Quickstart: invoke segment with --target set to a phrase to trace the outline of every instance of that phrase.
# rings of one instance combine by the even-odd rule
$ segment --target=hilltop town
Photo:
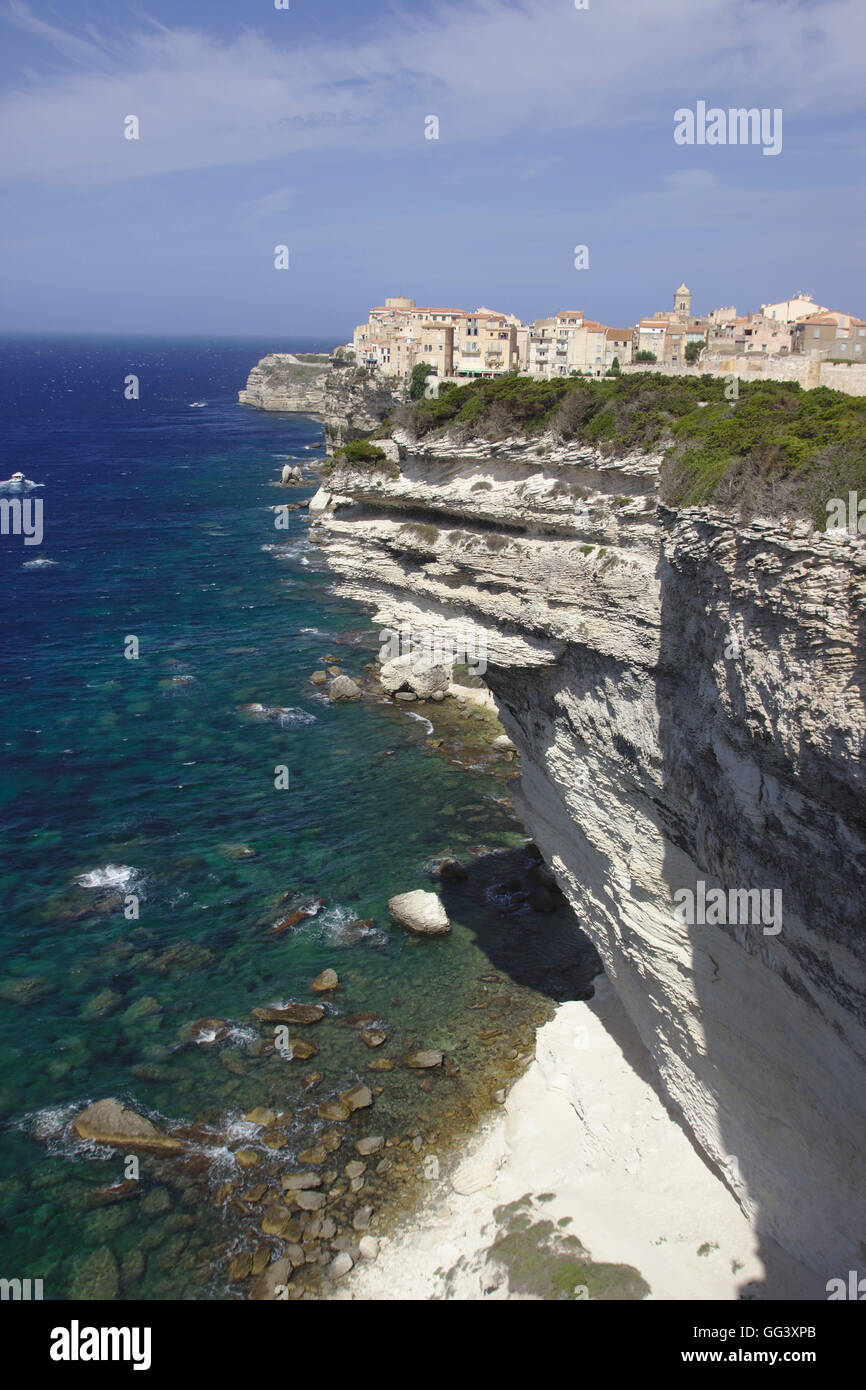
[[[682,283],[673,295],[673,307],[640,319],[634,327],[619,328],[586,319],[581,311],[563,311],[524,325],[517,316],[480,307],[473,311],[437,306],[418,306],[413,298],[395,297],[370,310],[368,321],[358,326],[343,352],[354,355],[355,363],[404,380],[422,363],[440,380],[497,376],[515,372],[543,380],[572,375],[601,376],[629,368],[714,371],[731,358],[767,364],[766,375],[800,378],[806,365],[863,365],[866,355],[866,320],[817,304],[810,294],[799,293],[786,300],[762,305],[760,311],[739,315],[731,305],[695,317],[689,288]],[[786,358],[793,370],[784,370]]]

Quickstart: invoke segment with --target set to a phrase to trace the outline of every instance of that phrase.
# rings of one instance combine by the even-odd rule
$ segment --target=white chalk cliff
[[[381,378],[373,378],[364,368],[346,367],[338,368],[325,364],[307,363],[290,353],[274,353],[262,358],[250,372],[245,388],[239,392],[239,403],[274,412],[299,413],[323,422],[327,444],[333,446],[363,436],[376,429],[398,401],[399,393]]]
[[[639,454],[611,461],[589,447],[518,438],[463,444],[446,437],[417,443],[398,430],[401,476],[336,467],[311,509],[340,593],[368,605],[381,625],[409,624],[487,645],[487,682],[522,759],[517,808],[602,957],[607,973],[656,1065],[661,1083],[704,1153],[722,1170],[760,1234],[768,1271],[777,1244],[808,1268],[802,1295],[822,1298],[827,1280],[865,1266],[866,910],[866,791],[862,758],[866,728],[866,545],[856,537],[816,534],[807,523],[743,522],[715,508],[667,509],[658,502],[659,456]],[[758,921],[694,926],[678,919],[673,895],[702,881],[710,888],[782,890],[782,930]]]

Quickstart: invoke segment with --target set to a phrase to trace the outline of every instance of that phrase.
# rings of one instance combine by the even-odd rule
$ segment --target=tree
[[[618,356],[615,356],[606,374],[609,376],[619,376],[621,372],[621,368]]]
[[[695,341],[687,343],[685,350],[685,360],[687,364],[692,365],[696,364],[703,348],[703,343]]]
[[[411,400],[418,400],[424,396],[427,377],[435,371],[431,364],[419,362],[412,369],[409,394]]]
[[[658,360],[656,354],[648,350],[640,350],[635,355],[634,360],[635,362],[654,363]]]

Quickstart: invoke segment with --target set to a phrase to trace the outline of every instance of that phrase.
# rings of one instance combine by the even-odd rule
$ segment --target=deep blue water
[[[326,344],[17,338],[2,341],[2,479],[19,470],[43,485],[44,539],[37,548],[12,535],[0,537],[2,734],[0,914],[0,1109],[4,1124],[0,1157],[1,1275],[45,1279],[45,1296],[194,1297],[243,1294],[226,1276],[231,1256],[261,1244],[252,1209],[213,1199],[220,1182],[244,1182],[232,1152],[242,1144],[260,1151],[259,1173],[271,1178],[322,1130],[314,1106],[368,1072],[369,1053],[335,1016],[371,1010],[386,1020],[389,1056],[420,1043],[461,1057],[461,1072],[419,1092],[431,1122],[469,1112],[498,1047],[476,1047],[478,975],[496,966],[498,908],[476,891],[450,907],[455,932],[446,941],[417,941],[389,924],[387,896],[429,883],[435,857],[523,845],[502,776],[463,771],[425,744],[426,725],[389,706],[329,704],[308,681],[329,654],[351,675],[360,675],[379,643],[367,615],[333,594],[325,562],[307,540],[306,512],[293,512],[289,532],[275,530],[273,507],[312,495],[274,487],[285,457],[313,461],[323,455],[321,426],[310,420],[254,412],[236,403],[249,369],[266,351],[315,349]],[[119,1154],[76,1139],[68,1122],[87,1102],[114,1095],[160,1123],[211,1126],[213,1137],[184,1161],[143,1159],[135,1196],[106,1206],[93,1192],[124,1177]],[[324,1021],[304,1034],[320,1047],[314,1064],[275,1058],[250,1012],[256,1005],[311,999],[308,982],[327,965],[338,969],[343,987]],[[373,1132],[401,1134],[419,1107],[418,1077],[399,1068],[380,1077]],[[538,1013],[542,995],[505,971],[514,1035]],[[201,1016],[224,1018],[232,1031],[215,1046],[190,1042],[190,1024]],[[275,1110],[278,1151],[241,1117],[255,1104]],[[319,896],[326,906],[295,929],[273,935],[272,922]],[[509,917],[509,951],[539,929],[534,916]],[[127,374],[140,377],[140,400],[123,399]],[[314,1065],[323,1077],[309,1097],[300,1079]],[[259,717],[242,708],[254,702],[289,713]],[[275,768],[289,768],[289,789],[275,788]]]

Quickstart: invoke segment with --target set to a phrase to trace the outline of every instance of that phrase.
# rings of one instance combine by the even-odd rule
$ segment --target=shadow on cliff
[[[485,852],[466,864],[466,878],[441,878],[441,897],[450,918],[466,923],[494,968],[517,984],[530,988],[556,1002],[592,998],[592,979],[602,971],[602,964],[595,947],[579,926],[576,916],[538,856],[530,850]]]
[[[740,1287],[741,1298],[825,1299],[828,1279],[848,1274],[864,1232],[845,1228],[856,1225],[856,1159],[846,1151],[864,1103],[857,1095],[858,1065],[840,1066],[846,1043],[832,1040],[833,1014],[856,1013],[852,986],[834,970],[833,949],[858,950],[856,921],[862,900],[863,799],[849,761],[822,756],[801,737],[796,776],[776,729],[784,687],[768,661],[764,685],[746,690],[737,661],[722,660],[729,616],[744,636],[745,662],[770,652],[785,670],[780,617],[753,586],[754,543],[737,538],[732,577],[714,568],[706,545],[701,562],[661,554],[657,571],[661,590],[661,647],[656,683],[663,788],[653,799],[652,816],[665,841],[663,877],[670,891],[672,915],[679,890],[709,888],[782,890],[782,930],[765,932],[763,921],[683,924],[690,946],[689,978],[698,1002],[694,1023],[656,1010],[652,1025],[663,1052],[678,1054],[712,1097],[714,1111],[707,1127],[721,1138],[725,1182],[750,1210],[765,1278]],[[756,718],[756,697],[765,705]]]

